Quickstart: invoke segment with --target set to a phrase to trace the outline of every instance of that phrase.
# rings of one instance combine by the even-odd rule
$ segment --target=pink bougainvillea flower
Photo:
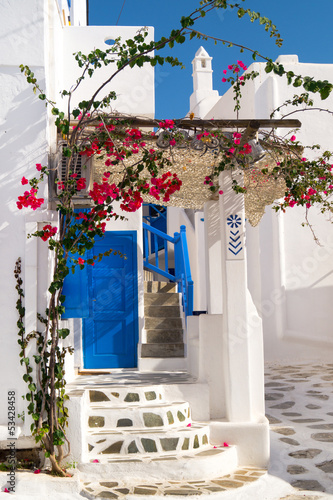
[[[188,426],[186,427],[191,427],[191,423],[190,423],[186,425]]]
[[[52,226],[48,224],[43,227],[44,234],[41,237],[41,238],[43,241],[47,241],[48,239],[56,234],[57,230],[57,228]]]
[[[79,265],[83,265],[85,261],[84,259],[80,258],[78,258],[78,263]]]
[[[226,78],[223,77],[222,80],[223,84],[224,83],[227,81]]]
[[[76,187],[78,191],[82,190],[86,188],[86,179],[84,178],[80,178],[78,179],[77,179],[76,183]]]
[[[169,142],[171,146],[175,146],[176,144],[176,140],[175,139],[171,139]]]
[[[99,463],[99,460],[98,459],[94,459],[93,462],[94,463]]]
[[[37,171],[41,171],[42,169],[42,165],[40,164],[36,164],[36,167]]]
[[[224,442],[223,445],[225,447],[229,447],[229,444],[226,442]]]
[[[41,469],[36,469],[35,471],[34,469],[34,474],[39,474],[41,471]]]
[[[234,69],[234,72],[237,73],[241,70],[240,69],[237,65]]]
[[[21,180],[21,184],[24,185],[28,184],[29,180],[28,182],[28,179],[27,179],[23,176]]]
[[[294,134],[292,137],[291,135],[290,141],[293,142],[296,140],[296,136]]]
[[[227,70],[225,68],[223,71],[224,74],[227,74]]]
[[[228,69],[231,70],[233,69],[233,65],[228,65]]]
[[[222,195],[224,193],[223,190],[219,190],[219,194]]]
[[[239,79],[241,81],[245,80],[244,79],[244,76],[240,76]]]

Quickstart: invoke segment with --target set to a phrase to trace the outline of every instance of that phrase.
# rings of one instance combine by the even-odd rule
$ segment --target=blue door
[[[124,254],[126,258],[113,254],[103,258],[100,262],[96,261],[94,266],[87,265],[84,270],[76,269],[75,274],[69,278],[72,283],[66,282],[64,288],[66,317],[77,317],[82,317],[83,354],[84,368],[88,369],[109,368],[125,368],[137,366],[138,320],[137,273],[137,236],[135,231],[114,231],[106,232],[103,238],[98,239],[87,258],[103,253],[111,248]],[[79,316],[77,312],[80,308],[79,303],[83,304]]]

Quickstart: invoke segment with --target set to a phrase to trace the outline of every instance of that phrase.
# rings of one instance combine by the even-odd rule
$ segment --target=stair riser
[[[168,344],[158,343],[156,344],[142,344],[141,349],[141,357],[143,358],[154,357],[158,358],[177,357],[184,357],[184,343],[174,344]]]
[[[112,430],[116,430],[120,432],[127,431],[132,431],[136,429],[143,429],[147,430],[153,428],[164,430],[187,426],[190,422],[190,409],[188,403],[184,402],[166,405],[138,407],[116,408],[109,408],[101,407],[89,409],[87,418],[87,422],[89,430],[94,430],[98,431],[107,429]]]
[[[169,305],[152,305],[148,306],[145,306],[144,311],[145,317],[164,318],[180,318],[180,310],[179,305],[175,306]]]
[[[128,387],[114,386],[112,389],[95,387],[95,389],[89,391],[88,401],[94,406],[99,405],[97,406],[113,407],[136,406],[140,405],[145,406],[154,405],[164,402],[164,396],[163,387],[159,385],[160,386]]]
[[[146,330],[151,329],[171,329],[169,330],[178,329],[182,329],[182,322],[181,318],[158,318],[146,317],[145,320],[145,326]]]
[[[133,431],[133,433],[128,432],[124,433],[105,433],[99,432],[87,436],[87,448],[89,460],[97,459],[101,457],[106,457],[114,458],[118,456],[129,456],[133,458],[133,455],[151,455],[156,453],[161,455],[174,454],[181,455],[206,449],[209,445],[209,426],[195,428],[191,427],[183,429],[171,430],[166,433]]]
[[[154,329],[146,331],[146,339],[148,344],[151,343],[183,343],[183,330],[164,330]]]
[[[88,481],[97,477],[104,478],[117,478],[117,480],[133,481],[137,484],[141,484],[144,478],[157,481],[174,480],[201,480],[214,478],[231,473],[237,468],[237,452],[235,446],[223,449],[213,449],[211,455],[207,455],[206,450],[201,456],[201,452],[195,455],[180,456],[177,460],[168,460],[162,461],[159,457],[148,460],[137,461],[133,463],[127,459],[111,462],[79,464],[80,476],[83,480]],[[98,460],[102,461],[101,455]],[[137,459],[136,455],[133,459]]]
[[[144,292],[155,293],[177,293],[177,285],[173,283],[168,282],[156,281],[150,282],[152,281],[145,281],[144,284]]]
[[[144,296],[144,302],[145,306],[146,306],[155,305],[153,306],[162,305],[179,306],[179,294],[170,292],[168,293],[145,293]]]

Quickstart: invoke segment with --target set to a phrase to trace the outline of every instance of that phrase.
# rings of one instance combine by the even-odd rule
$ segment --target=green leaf
[[[302,79],[299,75],[295,80],[293,84],[294,87],[298,87],[302,85]]]
[[[330,94],[332,90],[333,86],[331,85],[326,85],[325,87],[320,90],[320,95],[322,100],[325,100]]]
[[[70,333],[70,330],[67,328],[62,328],[64,329],[60,329],[58,330],[59,336],[59,338],[65,339]]]

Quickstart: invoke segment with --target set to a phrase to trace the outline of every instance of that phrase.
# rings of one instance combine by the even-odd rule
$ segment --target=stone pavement
[[[27,473],[22,473],[21,491],[14,495],[17,500],[32,498],[46,500],[78,500],[84,498],[92,499],[99,498],[139,500],[168,497],[178,500],[190,495],[191,499],[212,500],[333,500],[333,364],[304,363],[295,365],[268,365],[265,372],[266,388],[266,410],[271,429],[271,462],[267,475],[264,470],[243,467],[230,475],[212,480],[192,481],[171,481],[160,483],[149,483],[143,479],[142,484],[130,486],[112,480],[79,484],[77,475],[77,489],[74,494],[74,485],[71,494],[65,480],[32,475]],[[39,494],[36,489],[38,484],[44,484],[44,490]],[[0,493],[0,498],[8,498],[8,494]],[[35,485],[33,494],[32,489],[32,478]],[[53,489],[52,481],[57,482]],[[58,490],[63,484],[63,491]],[[23,489],[25,494],[20,494]],[[0,477],[6,473],[0,473]]]
[[[122,484],[106,482],[85,484],[84,491],[91,494],[90,498],[142,498],[167,496],[178,497],[190,496],[204,498],[208,495],[212,499],[268,499],[299,500],[303,499],[314,500],[333,497],[333,364],[302,364],[283,366],[271,364],[266,367],[265,380],[267,417],[270,421],[271,433],[271,462],[268,475],[264,476],[264,471],[259,469],[243,468],[230,475],[210,481],[170,482],[151,484],[146,483],[128,488]]]
[[[266,367],[265,378],[266,408],[266,415],[270,422],[271,432],[271,464],[269,468],[269,474],[280,478],[286,481],[296,488],[312,493],[311,499],[324,498],[330,498],[333,493],[333,364],[304,363],[288,366],[270,365]],[[288,500],[305,497],[293,496]],[[316,495],[319,492],[326,492],[323,496]]]

